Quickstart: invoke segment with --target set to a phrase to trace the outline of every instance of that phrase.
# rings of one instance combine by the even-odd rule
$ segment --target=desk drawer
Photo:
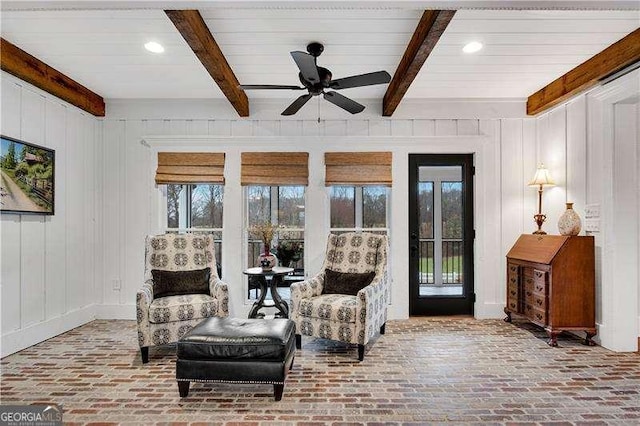
[[[539,294],[546,295],[548,292],[548,278],[547,280],[548,275],[546,271],[534,270],[533,281],[533,291]]]

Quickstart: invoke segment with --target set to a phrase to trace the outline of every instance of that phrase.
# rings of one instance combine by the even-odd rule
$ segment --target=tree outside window
[[[331,187],[330,197],[330,224],[332,233],[339,233],[357,230],[366,230],[370,232],[387,233],[388,197],[388,188],[384,186],[356,186],[336,185]]]

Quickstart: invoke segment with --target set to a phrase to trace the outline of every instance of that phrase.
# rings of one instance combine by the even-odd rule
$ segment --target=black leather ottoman
[[[286,377],[293,364],[295,353],[295,323],[290,319],[246,319],[213,317],[204,320],[185,335],[177,344],[176,378],[178,382],[180,397],[188,396],[190,382],[253,383],[273,384],[275,400],[279,401],[282,397]]]

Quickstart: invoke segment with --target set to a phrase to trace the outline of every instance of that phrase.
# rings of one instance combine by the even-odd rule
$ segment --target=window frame
[[[354,188],[355,216],[355,227],[332,227],[332,223],[329,223],[331,233],[338,232],[338,233],[349,232],[384,232],[388,237],[390,234],[390,213],[391,187],[380,185],[332,185],[327,187],[328,189],[329,207],[329,222],[331,222],[332,187],[337,186],[350,187]],[[386,227],[364,227],[363,224],[364,220],[363,211],[363,189],[368,186],[383,186],[385,189],[385,217]]]
[[[286,186],[303,187],[303,200],[305,207],[305,213],[304,222],[305,226],[301,227],[288,227],[281,229],[284,231],[297,232],[301,232],[303,237],[302,240],[305,241],[306,237],[306,200],[307,186],[299,184],[295,185],[271,185],[267,184],[261,185],[243,185],[243,192],[243,249],[244,269],[254,267],[256,265],[248,265],[249,253],[249,242],[254,240],[249,240],[249,227],[251,226],[249,218],[249,189],[253,186],[260,186],[269,187],[269,204],[270,224],[279,225],[279,211],[280,199],[279,188]],[[250,297],[248,278],[243,281],[245,300],[245,305],[252,303],[257,299]],[[307,265],[307,251],[303,248],[303,265]],[[279,239],[279,231],[276,231],[273,242]]]
[[[216,247],[216,262],[218,269],[218,274],[221,279],[222,253],[224,217],[224,185],[215,183],[203,183],[199,184],[193,183],[185,183],[183,184],[164,184],[160,185],[164,199],[164,218],[163,227],[165,233],[200,233],[211,234],[213,238],[214,248],[217,242],[219,249]],[[222,187],[222,227],[190,227],[192,219],[192,192],[196,185],[217,185]],[[182,185],[186,187],[187,191],[180,195],[179,202],[179,214],[178,227],[169,227],[168,194],[168,185]],[[220,239],[215,238],[217,232],[220,236]]]

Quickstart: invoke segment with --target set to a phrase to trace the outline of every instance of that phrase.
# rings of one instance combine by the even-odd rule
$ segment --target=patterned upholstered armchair
[[[384,335],[389,295],[389,286],[387,270],[387,236],[369,233],[346,233],[339,235],[329,235],[326,252],[326,256],[321,272],[312,278],[291,285],[291,318],[296,324],[296,343],[299,350],[301,346],[301,335],[311,336],[357,344],[359,361],[363,360],[365,346],[378,331]],[[323,294],[327,269],[341,273],[373,273],[373,281],[358,291],[356,295],[334,294]]]
[[[188,331],[205,318],[215,316],[224,317],[228,316],[228,285],[220,280],[216,269],[215,252],[212,236],[203,234],[169,234],[147,236],[145,246],[145,262],[144,283],[136,297],[138,332],[138,338],[143,363],[148,363],[148,352],[150,346],[169,344],[178,340]],[[210,267],[208,287],[206,281],[200,283],[203,290],[200,294],[183,294],[154,297],[154,282],[152,273],[168,275],[161,271],[177,272],[201,270]],[[172,282],[168,281],[170,291]],[[155,290],[159,290],[157,281]]]

